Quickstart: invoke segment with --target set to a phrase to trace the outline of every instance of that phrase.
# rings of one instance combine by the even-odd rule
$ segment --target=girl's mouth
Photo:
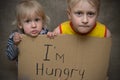
[[[39,33],[39,31],[38,30],[34,30],[30,33],[35,34]]]

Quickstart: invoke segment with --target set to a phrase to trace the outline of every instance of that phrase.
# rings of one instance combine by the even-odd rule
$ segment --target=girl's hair
[[[100,4],[100,0],[67,0],[68,8],[69,9],[73,8],[79,1],[88,1],[92,6],[96,7],[96,8],[99,13]]]
[[[20,2],[19,3],[16,7],[16,19],[14,23],[14,24],[18,24],[16,25],[20,24],[22,19],[26,18],[30,18],[32,13],[33,16],[38,16],[42,17],[43,21],[43,25],[44,24],[48,23],[46,22],[47,20],[45,19],[49,18],[45,15],[42,5],[38,2],[36,1],[38,0],[23,0]]]

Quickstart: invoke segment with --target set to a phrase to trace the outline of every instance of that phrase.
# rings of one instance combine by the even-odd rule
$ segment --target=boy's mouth
[[[87,25],[79,25],[79,27],[90,27]]]

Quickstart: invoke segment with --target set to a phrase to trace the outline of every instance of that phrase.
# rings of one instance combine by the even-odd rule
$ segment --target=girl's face
[[[91,31],[94,27],[96,23],[97,16],[98,12],[97,14],[97,9],[89,3],[87,1],[81,0],[83,1],[79,1],[69,12],[68,10],[68,17],[72,23],[74,30],[79,33],[84,34],[85,34]]]
[[[36,16],[32,17],[28,16],[30,17],[27,17],[21,20],[21,24],[19,26],[20,29],[23,29],[25,34],[30,36],[35,37],[39,35],[41,31],[43,26],[43,22],[42,17]]]

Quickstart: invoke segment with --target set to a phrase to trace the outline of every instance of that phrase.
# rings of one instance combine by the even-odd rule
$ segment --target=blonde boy
[[[100,5],[100,0],[67,0],[67,6],[68,4],[67,10],[68,18],[69,20],[62,23],[52,32],[50,32],[48,33],[48,37],[54,37],[55,35],[62,34],[72,34],[85,36],[89,36],[102,38],[106,38],[111,37],[111,33],[107,27],[103,24],[97,21],[98,15],[99,15]]]
[[[53,37],[59,34],[66,34],[77,35],[88,36],[100,38],[107,38],[111,37],[111,33],[107,27],[103,24],[97,21],[98,15],[99,15],[100,5],[100,0],[67,0],[67,5],[68,5],[67,9],[67,13],[68,17],[69,20],[62,23],[56,28],[55,28],[53,32],[48,32],[48,37],[53,38],[55,38]],[[108,77],[106,77],[106,80],[108,80]]]

